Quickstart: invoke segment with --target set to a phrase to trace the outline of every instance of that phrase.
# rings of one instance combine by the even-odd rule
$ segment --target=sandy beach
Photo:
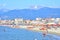
[[[17,26],[19,25],[14,25],[15,26],[13,27],[13,25],[1,25],[0,26],[8,26],[6,27],[17,28],[24,29],[37,32],[46,32],[46,29],[45,31],[43,30],[38,29],[41,27],[35,27],[35,28],[31,26],[31,28],[27,28],[27,26],[21,26],[23,25]],[[60,36],[60,28],[55,29],[53,28],[49,29],[47,29],[48,33],[46,34],[52,34]],[[30,27],[30,26],[29,25],[29,27]]]
[[[49,32],[46,34],[52,34],[60,36],[60,28],[55,29],[54,28],[46,30]],[[43,30],[39,30],[39,28],[35,28],[31,29],[27,29],[30,30],[38,32],[45,32]]]

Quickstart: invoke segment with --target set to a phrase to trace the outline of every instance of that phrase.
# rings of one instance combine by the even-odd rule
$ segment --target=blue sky
[[[32,6],[38,6],[51,7],[56,8],[60,8],[60,0],[0,0],[0,8],[4,8],[11,9],[19,9],[30,8]]]

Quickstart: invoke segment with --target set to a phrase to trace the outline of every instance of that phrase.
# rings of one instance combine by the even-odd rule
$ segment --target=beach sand
[[[41,27],[29,28],[25,27],[27,26],[18,26],[19,29],[25,29],[37,32],[46,32],[46,29],[45,31],[43,30],[38,29]],[[49,29],[47,29],[48,33],[47,31],[48,34],[52,34],[60,36],[60,28],[55,29],[53,28]],[[9,27],[13,28],[13,25],[0,25],[3,26],[11,26]],[[16,28],[15,26],[14,28]]]
[[[48,30],[47,34],[52,34],[60,36],[60,28],[54,29],[53,27],[52,29],[48,29],[47,32]],[[46,32],[46,30],[45,31],[43,30],[39,30],[39,28],[35,28],[31,29],[27,29],[29,30],[39,32]]]

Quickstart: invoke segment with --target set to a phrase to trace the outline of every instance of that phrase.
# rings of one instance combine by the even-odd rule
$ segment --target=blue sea
[[[41,32],[36,32],[24,29],[11,28],[3,26],[0,26],[0,40],[60,40],[60,36],[49,34],[47,34],[44,38]]]

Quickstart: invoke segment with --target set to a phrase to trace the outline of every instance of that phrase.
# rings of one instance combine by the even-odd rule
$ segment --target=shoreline
[[[37,28],[30,28],[30,29],[25,26],[21,27],[22,26],[18,26],[17,28],[22,29],[31,30],[29,31],[38,32],[45,32],[43,30],[39,30],[39,28],[35,27]],[[47,31],[49,32],[46,34],[51,34],[60,36],[60,28],[56,29],[56,30],[52,28],[53,29],[48,29]],[[0,25],[1,26],[7,26],[11,28],[16,28],[12,26],[14,25]],[[16,26],[15,24],[14,26]]]
[[[47,35],[48,34],[52,34],[55,35],[60,36],[60,31],[59,33],[57,32],[48,31]],[[39,30],[32,30],[30,31],[37,32],[43,32],[45,31]],[[29,30],[28,28],[27,30]]]

